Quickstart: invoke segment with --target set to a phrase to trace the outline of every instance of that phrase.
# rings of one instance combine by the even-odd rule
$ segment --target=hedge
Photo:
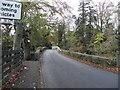
[[[89,61],[90,62],[104,66],[111,67],[116,67],[117,65],[117,59],[116,58],[112,59],[104,57],[92,55],[85,54],[76,52],[69,51],[65,50],[61,50],[61,53],[63,53],[70,56],[81,59],[82,60]]]

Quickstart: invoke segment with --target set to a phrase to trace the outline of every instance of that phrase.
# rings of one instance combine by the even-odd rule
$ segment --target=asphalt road
[[[46,84],[46,88],[118,88],[118,75],[111,72],[105,71],[101,69],[90,66],[79,62],[74,60],[61,55],[55,50],[46,50],[43,55],[42,68],[43,76],[45,80]]]

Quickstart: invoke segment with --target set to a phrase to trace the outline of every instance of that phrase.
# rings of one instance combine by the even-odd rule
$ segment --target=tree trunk
[[[14,40],[13,50],[21,50],[22,37],[23,33],[23,28],[22,23],[16,23],[17,28]]]
[[[101,22],[100,31],[103,32],[103,21],[101,17]]]
[[[24,41],[23,45],[24,51],[24,60],[30,60],[31,58],[30,51],[30,47],[28,43]]]

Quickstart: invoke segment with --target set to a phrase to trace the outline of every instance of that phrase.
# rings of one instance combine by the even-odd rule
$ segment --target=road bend
[[[43,76],[45,80],[47,86],[45,87],[50,88],[118,88],[118,75],[111,72],[105,71],[101,69],[93,67],[94,66],[87,65],[83,63],[77,61],[61,55],[55,50],[46,50],[43,55],[42,68]]]

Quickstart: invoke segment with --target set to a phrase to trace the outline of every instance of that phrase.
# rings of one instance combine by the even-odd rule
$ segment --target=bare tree
[[[112,2],[106,1],[102,2],[99,2],[97,9],[98,11],[98,15],[97,13],[98,17],[97,15],[98,19],[98,22],[99,28],[101,32],[104,32],[106,24],[108,24],[109,21],[112,14],[113,9],[113,5],[114,6]]]

